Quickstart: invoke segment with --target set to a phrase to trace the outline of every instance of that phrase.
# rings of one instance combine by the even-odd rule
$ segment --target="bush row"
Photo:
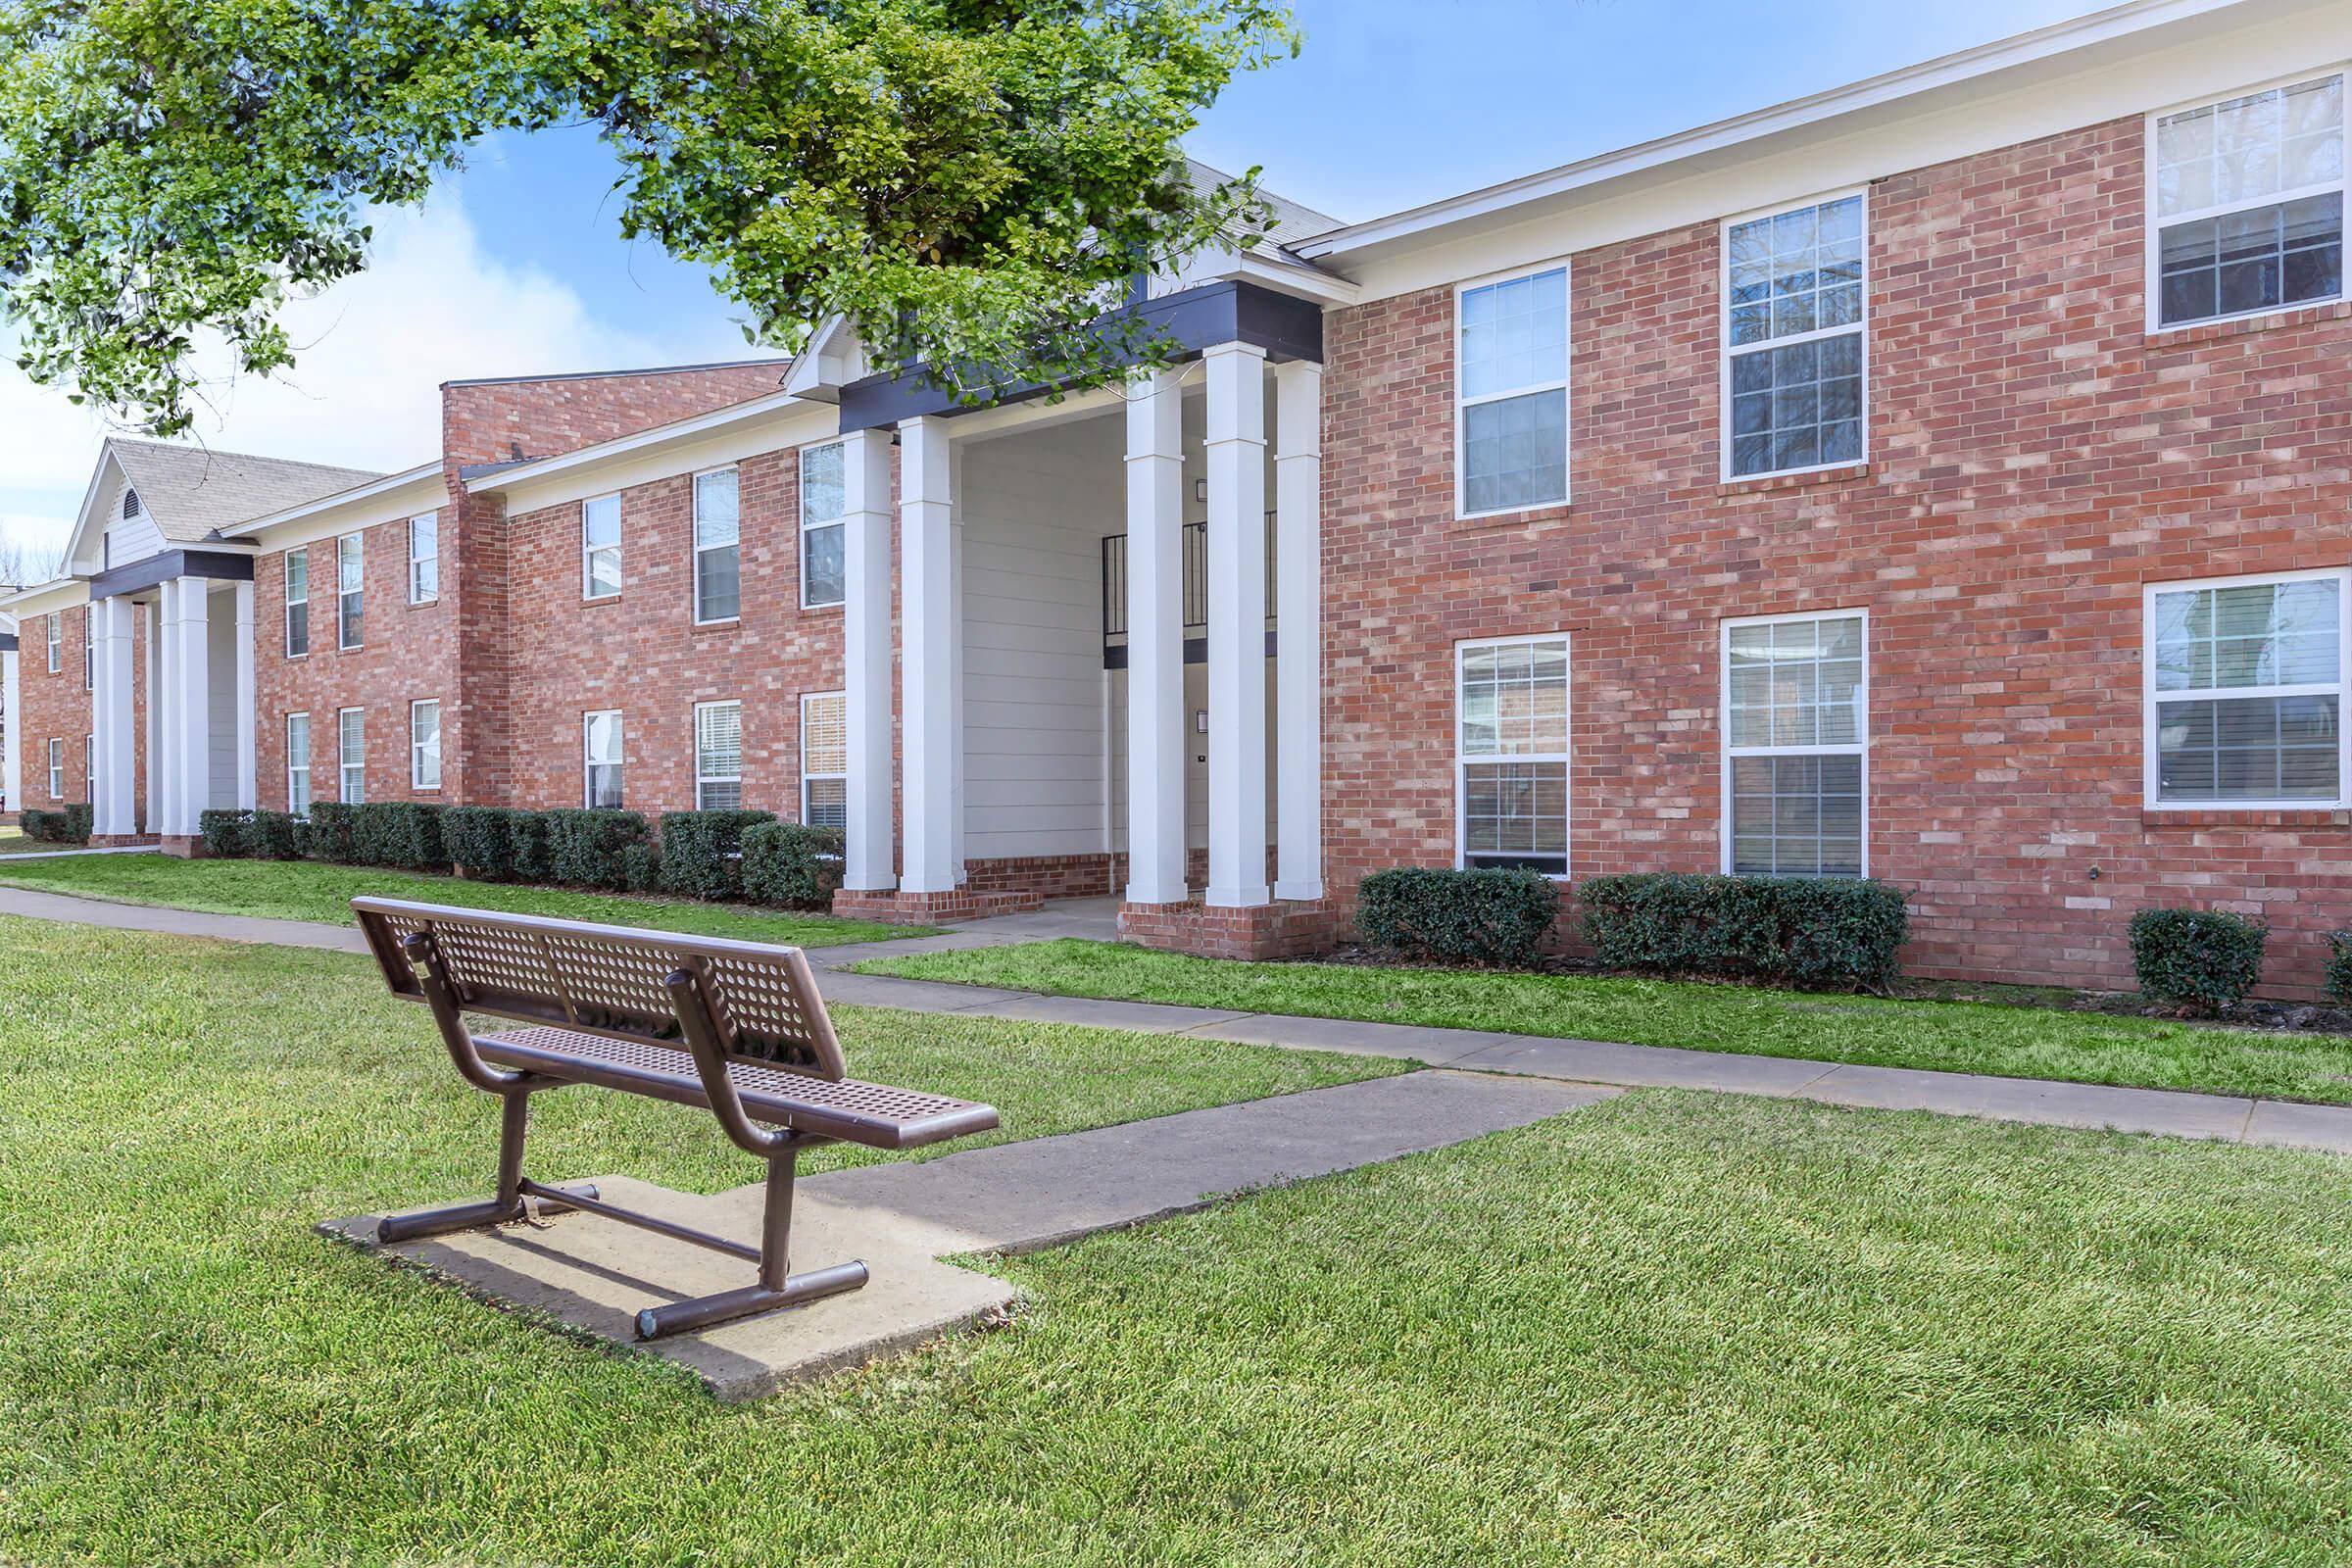
[[[20,827],[25,837],[36,841],[66,845],[85,845],[91,836],[92,807],[87,804],[74,804],[61,808],[24,808],[19,812]]]

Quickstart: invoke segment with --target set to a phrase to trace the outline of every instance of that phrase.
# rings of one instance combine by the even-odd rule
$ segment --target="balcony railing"
[[[1181,532],[1182,589],[1186,662],[1204,662],[1208,600],[1206,577],[1207,523],[1203,521],[1184,525]],[[1106,667],[1124,667],[1127,631],[1127,534],[1104,536],[1102,541],[1102,603]],[[1268,648],[1272,652],[1277,559],[1273,513],[1268,513],[1265,538]]]

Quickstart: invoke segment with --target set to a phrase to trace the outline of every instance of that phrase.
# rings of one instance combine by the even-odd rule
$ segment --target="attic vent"
[[[126,489],[122,502],[122,518],[127,520],[139,516],[141,510],[141,504],[135,489]]]

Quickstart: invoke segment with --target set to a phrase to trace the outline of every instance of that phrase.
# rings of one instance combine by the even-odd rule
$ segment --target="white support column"
[[[1245,908],[1269,903],[1265,864],[1267,778],[1265,662],[1265,466],[1263,351],[1250,345],[1225,342],[1205,351],[1207,505],[1206,563],[1209,740],[1209,873],[1206,905]]]
[[[138,610],[144,621],[148,653],[144,697],[146,703],[147,783],[146,809],[141,831],[152,834],[170,831],[162,825],[173,817],[177,776],[166,763],[173,740],[167,717],[176,712],[167,698],[177,650],[176,640],[167,635],[175,592],[172,582],[159,585],[153,605]]]
[[[957,885],[954,824],[956,770],[954,754],[960,743],[955,720],[956,662],[955,548],[948,432],[943,418],[919,416],[901,424],[902,758],[902,804],[905,843],[903,891],[921,894],[952,893]]]
[[[951,710],[954,737],[951,809],[952,858],[958,886],[969,882],[965,853],[968,733],[965,722],[965,604],[964,581],[963,470],[961,451],[951,446],[950,466],[950,491],[952,588],[951,593],[953,644]]]
[[[127,836],[136,833],[134,780],[135,767],[132,667],[132,605],[117,596],[94,602],[89,612],[96,617],[91,646],[96,661],[92,694],[92,749],[96,777],[92,795],[94,836]]]
[[[5,797],[6,808],[12,812],[21,811],[25,804],[23,793],[24,718],[21,701],[19,648],[0,651],[0,797]]]
[[[158,831],[167,836],[196,836],[201,812],[209,804],[211,712],[210,686],[209,583],[202,578],[184,577],[164,584],[166,638],[170,651],[164,686],[166,753],[163,771],[172,781],[168,811]]]
[[[896,887],[893,822],[891,483],[891,449],[887,433],[861,429],[844,437],[845,578],[844,675],[847,749],[845,887],[852,891],[882,891]]]
[[[1275,462],[1277,664],[1276,837],[1278,900],[1314,901],[1324,897],[1322,846],[1322,743],[1320,486],[1320,413],[1322,367],[1295,360],[1276,367],[1277,447]]]
[[[254,584],[249,581],[236,584],[234,592],[236,681],[235,724],[237,768],[236,807],[247,810],[258,808],[257,700]]]
[[[1146,905],[1180,903],[1188,897],[1186,869],[1182,565],[1183,495],[1181,378],[1174,370],[1139,373],[1129,384],[1127,405],[1126,510],[1127,711],[1128,901]]]

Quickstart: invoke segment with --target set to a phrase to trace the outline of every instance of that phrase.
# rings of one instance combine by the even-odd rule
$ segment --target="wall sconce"
[[[1205,503],[1207,496],[1207,483],[1205,477],[1196,478],[1193,488],[1195,502]]]
[[[1204,735],[1208,734],[1208,712],[1204,708],[1195,710],[1195,728],[1197,734]]]

